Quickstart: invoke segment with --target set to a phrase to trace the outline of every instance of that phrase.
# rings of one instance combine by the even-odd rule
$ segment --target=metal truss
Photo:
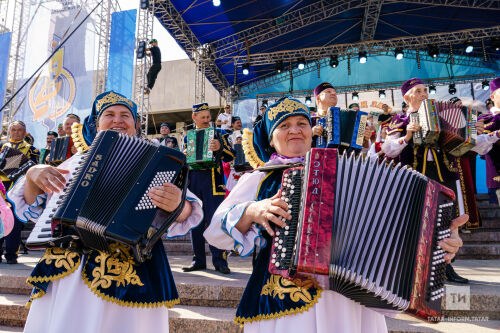
[[[205,102],[205,77],[206,59],[209,55],[208,54],[208,48],[201,46],[193,54],[193,60],[195,64],[195,102],[200,103]]]
[[[500,1],[496,0],[436,0],[403,0],[397,2],[402,3],[406,3],[427,5],[442,6],[456,7],[467,8],[481,9],[496,10],[500,10]]]
[[[144,91],[147,86],[147,73],[152,64],[152,60],[150,56],[146,56],[140,59],[135,58],[135,62],[134,79],[135,85],[133,93],[133,99],[136,103],[138,107],[138,113],[141,129],[141,133],[144,137],[147,135],[148,125],[148,117],[150,110],[150,101],[149,94],[145,94]],[[147,46],[153,37],[153,29],[155,6],[158,1],[150,0],[148,9],[139,9],[137,22],[136,43],[136,50],[140,41],[145,41]]]
[[[173,5],[170,0],[165,0],[163,1],[155,1],[155,14],[185,51],[192,61],[194,59],[194,54],[202,45],[179,13]],[[219,93],[223,94],[225,89],[226,89],[230,86],[227,80],[215,63],[215,59],[212,52],[209,56],[204,59],[205,65],[205,75],[219,92]]]
[[[94,17],[94,23],[98,40],[97,49],[97,65],[94,74],[94,98],[106,90],[108,63],[109,44],[111,29],[111,13],[116,10],[118,6],[116,0],[103,0],[100,9]],[[99,1],[89,1],[87,5],[91,11]]]
[[[26,39],[22,37],[24,36],[28,25],[31,4],[32,3],[20,0],[12,0],[10,4],[13,4],[12,21],[12,25],[10,31],[12,32],[7,76],[7,87],[4,101],[0,101],[2,105],[8,101],[13,96],[17,89],[17,83],[20,78],[21,80],[24,69],[24,65],[26,46]],[[16,98],[13,98],[7,106],[3,109],[2,116],[2,126],[1,135],[2,137],[7,136],[8,126],[13,119],[16,112]],[[5,15],[6,23],[7,21],[7,9]]]
[[[281,82],[288,81],[290,77],[289,72],[282,72],[284,73],[271,75],[247,84],[243,83],[240,89],[240,95],[245,96],[255,91],[263,89]],[[500,69],[500,63],[492,62],[485,63],[482,58],[478,58],[466,56],[454,55],[454,64],[466,66],[483,68],[487,67],[498,72]],[[329,58],[323,58],[318,61],[307,63],[303,70],[293,69],[292,77],[297,77],[318,70],[318,65],[320,69],[329,66]],[[419,53],[420,61],[450,64],[451,62],[449,55],[441,54],[435,58],[421,52]],[[393,53],[386,50],[375,53],[371,53],[371,56],[377,56],[384,55],[393,57]],[[417,55],[416,52],[405,52],[405,59],[417,59]],[[347,60],[348,55],[338,56],[339,61]]]
[[[7,23],[8,7],[9,1],[7,0],[0,0],[0,34],[4,33],[8,31]]]
[[[496,77],[496,73],[488,73],[486,74],[481,74],[458,76],[453,79],[447,78],[435,78],[423,79],[424,84],[445,85],[452,83],[458,84],[469,83],[473,83],[487,79],[492,79]],[[382,89],[399,89],[405,81],[394,81],[392,82],[354,85],[346,86],[335,86],[337,93],[340,93],[374,91]],[[303,90],[288,92],[280,92],[259,94],[255,95],[258,102],[264,99],[280,98],[284,96],[303,97],[312,96],[314,91],[312,88],[307,90]]]
[[[247,44],[251,47],[281,36],[304,27],[324,20],[352,9],[364,7],[363,1],[351,1],[343,0],[339,1],[321,0],[296,10],[291,11],[277,18],[274,18],[245,30],[239,32],[216,41],[210,44],[214,50],[214,54],[217,59],[223,58],[245,49]]]
[[[309,61],[329,56],[333,54],[357,56],[358,51],[366,51],[370,54],[391,50],[397,47],[400,47],[406,50],[426,50],[428,45],[445,46],[460,44],[466,40],[477,41],[487,38],[496,37],[500,36],[500,24],[492,27],[431,34],[418,36],[412,36],[396,38],[385,40],[375,40],[362,42],[339,44],[321,47],[316,47],[304,49],[290,50],[280,51],[268,53],[261,53],[235,57],[235,64],[238,65],[248,62],[253,66],[259,65],[272,64],[280,60],[284,62],[293,62],[300,57],[304,57],[306,61]]]
[[[377,25],[383,2],[383,0],[369,0],[366,4],[363,20],[362,30],[360,40],[363,41],[373,40],[376,30]]]

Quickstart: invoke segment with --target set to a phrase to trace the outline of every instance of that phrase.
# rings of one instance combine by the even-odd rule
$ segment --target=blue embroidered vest
[[[292,281],[284,278],[278,275],[273,275],[268,272],[268,266],[270,258],[271,238],[267,233],[263,233],[268,245],[261,249],[258,255],[255,266],[237,310],[235,321],[242,325],[248,322],[270,319],[279,318],[289,314],[300,313],[306,311],[318,301],[321,290],[315,287],[315,282],[313,279],[305,280],[296,280]],[[262,200],[271,197],[278,192],[281,184],[282,171],[276,170],[263,180],[256,200]]]
[[[33,299],[43,296],[46,292],[50,282],[65,277],[74,272],[83,264],[81,277],[85,283],[95,295],[103,299],[123,306],[140,307],[155,307],[162,306],[171,307],[180,301],[162,242],[158,241],[153,247],[151,259],[139,264],[135,262],[131,253],[127,248],[116,243],[111,246],[121,250],[113,255],[96,251],[83,255],[76,252],[59,248],[48,248],[26,281],[34,287],[27,305],[28,308]]]

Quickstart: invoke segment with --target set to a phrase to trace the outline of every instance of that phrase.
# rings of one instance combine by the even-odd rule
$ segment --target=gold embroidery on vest
[[[289,294],[290,299],[294,302],[302,301],[306,303],[312,302],[313,298],[308,289],[314,287],[314,281],[309,279],[303,281],[299,279],[295,279],[292,281],[286,279],[279,275],[271,275],[262,289],[261,295],[268,295],[274,298],[276,295],[279,299],[283,300],[286,294]]]
[[[47,249],[45,253],[42,257],[40,261],[45,261],[46,265],[51,265],[53,260],[56,262],[54,264],[57,269],[62,267],[67,270],[71,270],[73,268],[78,264],[79,260],[79,256],[77,252],[73,252],[68,250],[64,250],[57,247]]]
[[[112,254],[105,253],[99,251],[99,255],[95,259],[96,263],[100,265],[93,269],[92,274],[93,279],[90,283],[91,290],[98,287],[105,288],[109,288],[114,280],[117,284],[117,286],[129,284],[143,286],[139,276],[138,276],[134,267],[135,263],[129,249],[117,243],[110,244]]]

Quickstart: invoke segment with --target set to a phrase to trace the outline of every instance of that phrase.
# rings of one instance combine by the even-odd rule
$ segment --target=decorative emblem
[[[287,293],[293,302],[297,302],[302,301],[305,303],[309,303],[313,301],[311,293],[307,290],[314,287],[314,281],[309,279],[303,280],[297,278],[292,281],[284,278],[282,276],[273,274],[269,278],[266,283],[262,288],[261,295],[268,295],[274,298],[277,297],[282,301]]]
[[[66,113],[72,105],[76,95],[76,86],[74,77],[68,70],[63,67],[64,50],[62,47],[53,57],[50,62],[47,75],[40,76],[34,83],[29,92],[28,98],[30,108],[33,113],[33,121],[42,122],[46,119],[54,119]]]

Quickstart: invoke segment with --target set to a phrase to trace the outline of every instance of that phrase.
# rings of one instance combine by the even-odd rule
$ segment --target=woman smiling
[[[236,313],[236,321],[243,324],[246,332],[387,332],[384,315],[359,304],[335,292],[318,288],[312,278],[304,280],[297,279],[291,280],[269,273],[268,268],[274,225],[285,227],[283,220],[292,218],[287,203],[278,196],[283,172],[289,164],[304,162],[304,157],[311,147],[312,137],[311,122],[308,107],[293,98],[282,98],[267,109],[262,120],[255,126],[253,136],[247,132],[247,152],[253,164],[264,168],[244,175],[223,203],[218,208],[209,227],[204,235],[209,243],[220,248],[238,250],[241,256],[247,256],[255,250],[255,243],[261,247],[252,273]],[[450,252],[455,253],[459,248],[453,248]]]

